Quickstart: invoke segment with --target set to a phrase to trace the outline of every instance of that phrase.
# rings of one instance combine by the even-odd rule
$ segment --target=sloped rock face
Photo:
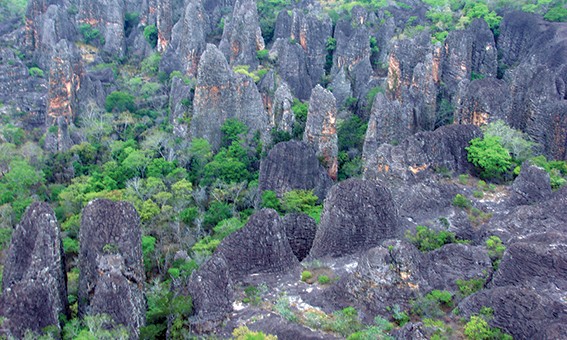
[[[305,214],[294,213],[292,214],[288,214],[284,217],[282,222],[285,228],[289,243],[293,252],[299,261],[301,261],[309,254],[316,234],[317,226],[315,220]]]
[[[320,82],[325,73],[326,52],[326,40],[332,36],[332,22],[328,15],[316,6],[309,5],[306,12],[299,9],[293,9],[291,13],[285,10],[281,11],[277,17],[274,35],[274,44],[271,50],[271,54],[277,54],[277,66],[278,72],[289,85],[294,96],[303,100],[307,100],[313,87]]]
[[[317,157],[321,158],[323,164],[327,170],[330,178],[337,180],[338,166],[338,140],[336,128],[336,119],[337,115],[336,100],[331,92],[317,85],[312,92],[309,104],[309,110],[303,138],[304,142],[315,147]]]
[[[170,117],[170,121],[173,126],[173,132],[176,137],[185,138],[188,136],[188,129],[187,118],[191,118],[192,114],[191,105],[189,105],[193,99],[192,86],[184,83],[183,79],[176,77],[174,77],[171,82],[170,99],[169,103],[171,112]]]
[[[156,20],[157,23],[156,26],[158,30],[158,35],[157,50],[161,52],[166,50],[171,40],[171,37],[173,25],[172,0],[161,0],[157,2],[157,12],[158,12]]]
[[[209,32],[206,13],[201,0],[192,0],[187,2],[183,15],[173,28],[171,35],[171,42],[168,46],[160,64],[160,70],[166,72],[170,72],[174,70],[180,70],[184,73],[190,76],[196,76],[199,62],[201,56],[206,47],[206,37]]]
[[[232,281],[229,275],[229,269],[226,262],[222,256],[213,256],[196,271],[192,273],[186,288],[192,299],[195,319],[192,323],[196,328],[197,333],[211,332],[224,319],[226,315],[232,311],[232,302],[233,296]]]
[[[350,179],[336,185],[330,190],[325,202],[320,224],[311,251],[312,257],[323,257],[327,256],[338,257],[369,249],[380,244],[383,240],[399,236],[398,215],[389,190],[377,182]]]
[[[522,237],[533,233],[554,232],[567,233],[567,212],[564,207],[567,203],[567,190],[565,187],[553,193],[548,199],[529,206],[521,206],[513,208],[503,215],[499,216],[495,216],[487,226],[489,230],[493,235],[497,235],[504,241],[517,237]]]
[[[265,47],[259,23],[255,0],[236,0],[231,18],[225,24],[223,35],[219,48],[224,54],[231,65],[249,65],[251,70],[255,70],[258,65],[257,51],[261,50]]]
[[[439,249],[427,253],[428,263],[427,273],[428,283],[433,289],[455,291],[459,291],[455,280],[485,279],[492,271],[492,263],[485,247],[478,247],[461,244],[448,244]]]
[[[218,256],[222,257],[226,260],[229,270],[231,279],[237,280],[251,274],[263,273],[282,274],[289,273],[298,269],[299,263],[293,252],[287,239],[285,227],[278,214],[274,210],[268,209],[263,209],[252,216],[246,225],[240,230],[230,235],[224,239],[213,256]]]
[[[484,125],[490,122],[498,120],[509,121],[508,117],[511,112],[511,96],[510,91],[507,85],[504,81],[493,78],[485,78],[470,82],[466,80],[462,81],[459,85],[459,90],[456,99],[456,110],[454,118],[455,122],[462,124],[470,124],[478,126]]]
[[[552,194],[549,175],[544,169],[531,164],[528,162],[523,162],[519,176],[514,181],[512,187],[513,193],[511,199],[516,205],[525,205],[535,203],[546,199]]]
[[[145,278],[142,260],[141,233],[138,214],[131,204],[124,202],[115,202],[99,199],[89,203],[83,210],[81,226],[79,237],[80,241],[79,266],[80,273],[78,294],[80,315],[104,313],[109,314],[116,323],[125,325],[129,329],[131,337],[135,338],[139,337],[139,328],[145,324],[145,299],[143,293],[143,286]]]
[[[314,149],[305,143],[294,141],[277,143],[270,151],[267,156],[260,165],[259,184],[260,191],[270,190],[275,191],[280,198],[284,193],[293,190],[313,190],[315,195],[321,200],[325,198],[329,189],[333,183],[326,171],[321,165],[315,153]]]
[[[388,100],[384,94],[378,93],[373,104],[366,134],[365,140],[378,146],[384,143],[394,143],[404,139],[412,134],[411,116],[398,100]]]
[[[500,264],[498,271],[494,275],[491,284],[491,289],[479,292],[465,300],[459,305],[459,309],[467,316],[478,311],[483,305],[494,309],[494,317],[490,322],[494,325],[503,329],[518,339],[528,339],[535,336],[544,339],[551,339],[564,336],[567,313],[565,306],[564,293],[567,288],[567,238],[564,233],[551,232],[531,235],[509,245]]]
[[[59,318],[60,314],[68,315],[65,262],[59,227],[53,210],[45,203],[33,203],[26,211],[20,223],[14,230],[3,273],[3,292],[0,301],[0,316],[4,317],[3,327],[4,335],[9,335],[23,339],[26,329],[39,333],[47,326],[54,326],[59,328]]]
[[[79,0],[77,5],[78,11],[77,20],[78,24],[88,24],[92,27],[99,30],[103,38],[100,42],[103,50],[109,56],[120,58],[124,56],[126,48],[125,43],[124,19],[125,11],[124,2],[119,0]]]
[[[422,273],[423,255],[412,245],[406,242],[395,240],[389,240],[379,247],[372,248],[363,254],[354,273],[346,276],[340,280],[324,294],[327,299],[334,302],[339,308],[354,304],[361,307],[364,311],[372,315],[386,312],[386,307],[396,304],[403,308],[408,307],[410,299],[418,297],[421,291],[426,289],[427,283]]]
[[[471,125],[456,125],[444,126],[432,132],[425,132],[419,133],[404,140],[397,146],[386,144],[380,146],[376,140],[370,124],[368,130],[363,150],[364,179],[380,179],[398,182],[402,181],[416,182],[424,179],[436,169],[445,169],[460,173],[473,171],[473,165],[468,162],[465,147],[469,146],[469,141],[482,135],[479,128]]]
[[[563,160],[567,160],[567,101],[564,100],[542,105],[542,107],[538,109],[538,113],[535,118],[533,126],[529,130],[530,135],[537,141],[544,146],[544,150],[548,158]]]
[[[255,84],[251,78],[232,72],[223,54],[213,44],[208,44],[199,64],[197,83],[194,98],[194,114],[191,122],[190,133],[191,137],[201,137],[207,139],[211,144],[214,150],[219,150],[221,142],[221,127],[225,120],[231,118],[237,119],[248,126],[250,138],[258,130],[265,141],[268,137],[269,123],[267,114],[265,113],[261,96]]]

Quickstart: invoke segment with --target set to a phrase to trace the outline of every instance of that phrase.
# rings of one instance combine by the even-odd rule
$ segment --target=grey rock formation
[[[231,18],[225,22],[223,36],[219,48],[225,55],[230,65],[234,66],[239,65],[249,65],[251,70],[255,70],[258,65],[258,60],[256,52],[265,48],[264,42],[260,28],[259,23],[255,0],[236,0]]]
[[[319,340],[338,339],[330,334],[311,330],[304,326],[294,322],[290,322],[279,316],[273,313],[271,313],[248,326],[251,331],[261,331],[266,334],[271,334],[276,336],[280,339],[291,339],[314,340]]]
[[[325,202],[320,224],[311,251],[312,257],[322,257],[326,256],[337,257],[355,253],[369,249],[380,244],[383,240],[399,236],[400,232],[398,224],[398,213],[388,189],[376,181],[366,181],[355,179],[349,179],[336,185],[330,190]]]
[[[211,144],[214,150],[218,150],[221,143],[221,133],[220,128],[226,119],[232,118],[237,119],[248,126],[250,139],[258,130],[264,142],[268,139],[269,127],[268,116],[265,112],[261,96],[253,80],[246,76],[234,73],[230,68],[223,54],[213,44],[208,44],[206,49],[201,58],[198,69],[198,75],[194,98],[194,111],[189,133],[193,138],[200,137],[207,139]]]
[[[315,5],[310,4],[306,8],[306,12],[296,8],[290,12],[283,10],[278,14],[274,36],[274,43],[270,54],[278,57],[276,63],[278,72],[289,85],[294,96],[305,101],[309,98],[312,88],[319,82],[325,74],[326,46],[327,39],[332,36],[332,21],[326,13]]]
[[[304,142],[315,147],[317,156],[321,159],[324,166],[327,170],[330,178],[337,180],[338,168],[338,140],[336,128],[337,109],[336,105],[336,101],[332,93],[319,85],[313,89],[309,103],[309,109],[303,139]]]
[[[473,171],[473,165],[468,162],[465,147],[469,146],[469,141],[481,135],[480,128],[470,125],[452,125],[442,127],[432,132],[422,132],[401,141],[399,145],[393,146],[388,144],[380,145],[376,140],[373,130],[374,126],[369,125],[363,150],[363,156],[364,178],[369,179],[379,179],[401,182],[409,181],[414,182],[426,179],[436,168],[460,173]]]
[[[485,279],[492,271],[492,263],[485,247],[477,246],[471,246],[463,244],[448,244],[439,249],[427,253],[428,262],[427,275],[427,282],[433,289],[453,291],[459,291],[455,280]]]
[[[252,216],[243,228],[225,238],[218,247],[214,255],[225,259],[232,279],[237,280],[241,279],[248,275],[261,273],[282,274],[290,273],[298,270],[299,263],[293,252],[287,239],[285,227],[277,213],[270,209],[263,209]]]
[[[125,325],[129,329],[131,337],[135,338],[139,337],[139,328],[145,324],[145,300],[143,292],[143,284],[145,280],[144,268],[142,263],[141,232],[138,214],[131,204],[124,202],[115,202],[98,199],[89,203],[83,210],[81,226],[79,237],[80,242],[79,263],[80,274],[78,295],[80,315],[104,313],[109,314],[116,323]]]
[[[93,41],[92,43],[102,46],[102,51],[109,57],[116,58],[120,58],[124,56],[126,50],[124,25],[125,9],[124,2],[119,0],[79,0],[77,4],[78,14],[76,19],[79,24],[89,24],[93,29],[98,29],[102,37],[99,41]]]
[[[454,117],[455,122],[461,124],[471,124],[479,126],[498,120],[508,121],[508,117],[511,113],[511,95],[508,86],[504,81],[493,78],[485,78],[470,82],[466,79],[460,83],[458,92],[456,96],[456,109]]]
[[[2,327],[5,334],[18,338],[23,338],[25,331],[31,330],[39,334],[46,326],[54,326],[59,329],[59,314],[68,315],[65,262],[59,227],[54,212],[47,203],[33,203],[26,211],[20,223],[15,228],[3,271],[2,294],[0,301],[0,316],[5,318]]]
[[[170,121],[173,126],[173,132],[176,137],[184,138],[188,138],[188,125],[187,121],[192,117],[192,106],[193,96],[191,84],[187,84],[181,79],[175,76],[171,81],[171,86],[169,100],[169,106],[171,111],[170,116]]]
[[[531,164],[528,160],[522,164],[519,176],[513,181],[512,190],[513,191],[511,199],[516,205],[523,205],[536,203],[546,199],[552,194],[549,175],[544,169]]]
[[[171,41],[162,59],[159,69],[165,72],[170,72],[174,70],[180,70],[185,74],[192,76],[196,76],[199,62],[201,56],[206,47],[206,37],[210,30],[208,26],[206,13],[201,0],[192,0],[187,2],[183,15],[175,25],[171,34]]]
[[[409,322],[402,327],[398,330],[394,332],[395,339],[400,340],[408,339],[421,340],[429,339],[429,335],[424,327],[423,323],[419,322],[415,323]]]
[[[186,288],[192,299],[195,319],[191,322],[195,327],[197,332],[201,333],[213,331],[218,325],[232,309],[232,302],[233,296],[232,281],[229,275],[229,269],[227,263],[222,256],[213,256],[196,271],[192,273]]]
[[[422,269],[423,255],[412,245],[406,242],[395,240],[389,240],[379,247],[372,248],[362,255],[356,269],[353,273],[342,278],[332,287],[324,293],[325,297],[340,308],[354,304],[365,312],[374,315],[378,313],[385,313],[387,307],[397,304],[403,309],[408,308],[410,300],[418,297],[427,284]]]
[[[293,104],[293,97],[289,87],[286,83],[282,81],[275,91],[273,100],[273,104],[271,108],[271,125],[278,130],[287,132],[292,133],[295,120],[295,116],[291,108]]]
[[[171,40],[173,24],[172,0],[161,0],[157,2],[157,22],[156,26],[158,30],[158,34],[157,51],[164,52],[167,48]]]
[[[285,228],[289,243],[293,252],[299,261],[301,261],[309,254],[316,234],[317,226],[315,220],[305,214],[295,213],[285,215],[282,222]]]
[[[544,146],[543,150],[548,158],[563,160],[567,160],[567,101],[563,100],[545,104],[538,108],[533,124],[528,131],[534,140]]]
[[[292,141],[279,143],[274,146],[260,164],[259,187],[260,191],[270,190],[275,191],[280,198],[284,193],[293,190],[313,190],[315,195],[322,201],[326,196],[329,189],[333,183],[326,171],[320,163],[313,148],[302,142]]]

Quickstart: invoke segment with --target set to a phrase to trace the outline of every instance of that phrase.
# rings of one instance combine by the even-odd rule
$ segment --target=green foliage
[[[326,284],[330,283],[330,278],[326,275],[319,275],[317,279],[318,283],[323,285]]]
[[[481,278],[475,279],[476,278],[472,278],[468,280],[459,279],[455,281],[459,289],[459,292],[465,297],[470,295],[482,289],[485,283],[485,280]]]
[[[293,114],[294,112],[295,120],[293,130],[293,138],[300,140],[304,137],[303,136],[307,119],[308,109],[308,103],[304,103],[295,98],[291,107]]]
[[[452,202],[452,203],[454,206],[466,209],[470,208],[472,204],[470,200],[463,195],[461,194],[457,194],[454,198]]]
[[[401,327],[402,327],[407,323],[410,321],[409,315],[404,311],[402,311],[399,305],[395,304],[395,305],[391,307],[387,307],[387,311],[388,310],[392,312],[392,317],[397,324]]]
[[[326,41],[326,43],[325,47],[328,52],[332,52],[336,50],[336,46],[337,42],[335,38],[331,37],[328,37]]]
[[[553,189],[558,189],[566,184],[567,184],[567,161],[549,161],[542,155],[531,159],[530,161],[534,164],[545,169],[549,173],[550,177],[550,183]]]
[[[261,206],[264,208],[269,208],[273,209],[277,211],[281,211],[281,205],[276,193],[270,190],[266,190],[262,192],[261,201],[262,199]]]
[[[268,334],[266,334],[260,331],[256,332],[249,330],[248,327],[247,327],[243,325],[233,330],[232,335],[234,340],[276,340],[277,338],[276,336]]]
[[[496,178],[509,171],[512,163],[512,158],[508,150],[503,147],[499,137],[485,135],[483,139],[477,138],[470,141],[470,146],[465,149],[468,151],[467,159],[473,164],[481,170],[481,176],[485,178]]]
[[[26,134],[22,128],[14,126],[15,125],[10,124],[6,124],[5,126],[0,129],[2,136],[6,142],[13,144],[16,146],[20,146],[24,143],[26,138]]]
[[[558,6],[552,8],[545,14],[544,19],[549,21],[558,22],[567,22],[567,8],[566,8]]]
[[[306,271],[302,271],[301,276],[301,280],[305,282],[311,279],[312,279],[313,275],[310,271],[304,270]]]
[[[91,44],[97,42],[104,46],[105,40],[100,31],[89,24],[87,23],[83,23],[79,25],[79,31],[82,36],[83,36],[83,41],[87,44]]]
[[[370,110],[378,93],[383,93],[385,92],[384,88],[380,86],[373,87],[375,88],[370,89],[366,96],[367,108],[367,110]]]
[[[374,319],[374,324],[367,327],[350,335],[347,339],[350,340],[388,340],[394,339],[386,334],[386,333],[391,331],[394,327],[394,325],[385,319],[379,316]]]
[[[203,226],[206,230],[210,230],[214,227],[221,221],[232,217],[232,208],[228,204],[221,202],[212,202],[205,214],[203,220]]]
[[[498,120],[487,125],[484,130],[485,136],[498,137],[501,145],[509,152],[513,159],[517,164],[521,164],[524,161],[532,157],[533,153],[534,143],[528,140],[528,137],[523,133],[508,126],[502,120]]]
[[[347,307],[343,309],[333,313],[333,320],[330,324],[330,329],[334,332],[338,333],[344,337],[347,337],[352,334],[361,330],[363,327],[358,317],[358,313],[356,309],[352,307]]]
[[[260,61],[264,61],[268,59],[269,54],[269,50],[263,49],[258,51],[257,52],[257,57]]]
[[[107,112],[119,112],[126,111],[135,112],[135,97],[128,93],[120,91],[113,91],[106,97],[105,104],[105,108]]]
[[[479,340],[492,339],[492,333],[490,327],[487,322],[487,321],[482,318],[478,316],[471,316],[470,321],[466,324],[464,328],[464,332],[465,336],[469,339],[475,340]]]
[[[94,315],[86,315],[82,320],[74,319],[65,324],[63,331],[63,339],[77,339],[84,340],[99,339],[103,340],[120,339],[125,340],[129,338],[128,331],[124,326],[115,323],[115,321],[108,314],[98,314]]]
[[[143,33],[144,37],[153,49],[157,46],[158,38],[158,30],[156,26],[152,24],[145,27]]]
[[[291,190],[293,191],[286,192],[283,196],[281,204],[284,211],[288,213],[295,212],[301,212],[310,215],[315,212],[320,212],[319,206],[317,206],[318,197],[313,194],[313,191],[309,190]]]
[[[415,235],[408,231],[406,233],[406,238],[420,250],[424,252],[434,250],[439,248],[446,244],[452,243],[456,242],[455,234],[451,232],[445,231],[441,231],[437,232],[425,226],[417,226]]]
[[[151,54],[147,57],[141,62],[141,68],[142,72],[148,75],[153,76],[157,74],[158,74],[159,69],[159,65],[161,61],[162,57],[161,54],[160,54],[156,52]]]
[[[244,139],[246,134],[248,131],[248,127],[243,123],[237,119],[227,119],[221,127],[221,131],[222,135],[221,144],[222,147],[228,147],[234,143],[232,142],[236,142],[240,143]]]
[[[347,151],[351,149],[356,149],[362,152],[362,148],[367,128],[367,123],[363,122],[357,115],[353,115],[346,120],[342,121],[339,125],[337,130],[339,151]]]
[[[180,214],[180,218],[182,222],[190,226],[192,226],[195,220],[199,215],[199,210],[195,207],[187,207],[187,208],[181,211]]]
[[[485,244],[488,251],[488,254],[491,259],[493,263],[493,268],[497,269],[502,258],[506,248],[503,244],[501,239],[497,236],[491,236],[486,240]]]
[[[79,244],[78,240],[69,237],[65,237],[64,239],[63,237],[63,246],[65,254],[70,255],[68,254],[73,254],[77,255],[79,252]]]
[[[11,237],[13,230],[12,228],[0,228],[0,251],[4,251],[9,246],[11,239]]]
[[[255,82],[259,82],[261,78],[258,74],[259,71],[253,72],[255,71],[251,72],[249,70],[249,65],[238,65],[233,68],[234,73],[242,74],[251,78]]]
[[[140,339],[147,339],[165,338],[168,326],[168,320],[172,325],[170,330],[174,333],[170,335],[173,338],[179,338],[180,333],[183,326],[183,320],[190,316],[192,309],[192,300],[190,296],[178,295],[174,295],[169,289],[167,283],[160,283],[156,282],[146,290],[147,307],[146,318],[146,326],[140,329]]]
[[[146,273],[150,271],[154,265],[153,261],[153,257],[155,252],[156,242],[157,241],[155,237],[147,235],[143,235],[145,236],[142,236],[142,249],[144,266],[146,270]]]
[[[276,19],[277,15],[284,9],[288,8],[291,4],[291,0],[262,0],[257,2],[257,8],[260,26],[263,37],[266,45],[272,41],[275,27]]]
[[[285,319],[290,322],[297,322],[298,320],[297,316],[294,314],[290,307],[290,301],[285,295],[279,298],[274,306],[275,311],[281,316]]]
[[[42,78],[44,77],[44,71],[41,69],[37,67],[31,67],[28,71],[29,75],[33,77],[37,77]]]
[[[433,300],[438,302],[449,307],[452,306],[452,293],[448,291],[443,290],[443,291],[438,290],[434,290],[429,293],[426,296],[427,299]]]
[[[8,20],[13,17],[19,17],[23,18],[24,16],[28,1],[29,0],[2,0],[0,3],[0,21]]]

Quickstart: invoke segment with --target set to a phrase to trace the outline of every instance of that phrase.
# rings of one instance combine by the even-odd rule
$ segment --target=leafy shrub
[[[268,334],[264,334],[264,333],[260,331],[256,332],[249,330],[248,327],[247,327],[243,325],[233,330],[232,335],[234,338],[234,340],[277,340],[277,337],[273,335]]]
[[[531,162],[538,166],[543,168],[549,173],[550,177],[550,183],[553,189],[558,189],[567,183],[565,176],[567,175],[567,161],[549,161],[542,155],[539,156],[531,159]]]
[[[429,251],[437,249],[448,243],[452,243],[456,242],[455,234],[451,232],[445,231],[441,231],[437,232],[425,226],[417,226],[415,235],[408,231],[406,233],[406,238],[413,244],[421,251]]]
[[[63,237],[63,246],[65,254],[78,254],[79,252],[79,244],[78,240],[69,237],[65,237],[64,239]]]
[[[258,51],[257,52],[257,58],[262,61],[263,61],[267,59],[269,54],[269,50],[263,49]]]
[[[87,44],[90,44],[97,41],[102,45],[104,45],[105,41],[105,40],[100,31],[89,24],[87,23],[82,23],[79,27],[79,31],[83,37],[83,41]]]
[[[512,162],[512,158],[508,150],[504,148],[500,142],[500,137],[485,135],[484,139],[476,138],[470,141],[470,146],[465,149],[468,151],[467,159],[473,164],[481,170],[481,176],[485,178],[496,178],[509,171]]]
[[[350,340],[372,340],[379,339],[383,340],[394,339],[385,334],[390,331],[394,328],[394,325],[387,320],[379,316],[374,319],[374,324],[367,327],[350,335],[347,339]]]
[[[454,206],[466,209],[471,207],[471,201],[461,194],[457,194],[454,198],[452,203]]]
[[[488,251],[488,254],[491,259],[493,263],[493,266],[496,271],[502,258],[506,248],[503,244],[501,239],[497,236],[491,236],[486,240],[485,244]]]
[[[44,71],[41,69],[37,67],[31,67],[28,71],[29,75],[33,77],[37,77],[42,78],[44,77]]]
[[[281,208],[280,202],[275,192],[271,190],[266,190],[262,192],[261,200],[262,200],[261,206],[264,208],[270,208],[280,212]]]
[[[528,138],[524,133],[509,126],[501,120],[498,120],[487,125],[484,129],[485,136],[498,137],[500,143],[510,154],[516,163],[520,164],[533,155],[533,151],[534,143],[528,140]]]
[[[188,207],[180,212],[180,218],[183,222],[184,223],[191,226],[199,215],[199,210],[195,207]]]
[[[459,183],[463,185],[467,185],[469,181],[470,177],[468,174],[463,174],[459,175]]]
[[[438,290],[434,290],[429,293],[426,296],[427,299],[433,300],[450,307],[452,304],[452,293],[448,291],[442,290],[444,291]]]
[[[473,192],[473,196],[478,199],[482,199],[484,196],[484,192],[480,190],[476,190]]]
[[[301,276],[301,280],[305,282],[306,282],[312,278],[313,276],[313,274],[309,271],[302,271]]]
[[[330,330],[338,333],[344,337],[347,337],[352,334],[364,328],[358,318],[358,313],[356,309],[352,307],[347,307],[343,309],[333,313],[333,319],[329,326]]]
[[[158,38],[158,30],[156,26],[152,24],[153,25],[149,25],[144,28],[143,34],[146,40],[150,45],[153,49],[157,46]]]
[[[293,130],[293,137],[298,140],[303,138],[303,136],[307,119],[308,109],[308,104],[302,102],[295,98],[292,105],[292,112],[294,113],[295,119]]]
[[[319,285],[320,284],[326,284],[330,283],[330,278],[328,276],[324,275],[319,275],[317,280],[318,280]]]
[[[476,292],[482,289],[485,283],[485,280],[481,278],[478,279],[472,278],[468,280],[464,280],[460,279],[456,280],[456,283],[459,289],[459,292],[465,297],[471,295]]]
[[[238,142],[242,141],[248,131],[248,127],[243,123],[237,119],[227,119],[221,127],[222,138],[221,141],[221,146],[226,147],[230,146],[234,142]]]
[[[404,325],[410,321],[410,319],[407,313],[406,312],[401,310],[400,306],[396,304],[392,307],[387,307],[387,311],[388,310],[392,312],[392,317],[397,324],[401,327],[405,326]]]
[[[126,111],[135,112],[135,97],[131,94],[120,91],[114,91],[109,94],[106,98],[105,103],[105,109],[109,112],[121,112]]]
[[[147,57],[141,62],[141,71],[148,75],[154,75],[158,74],[159,69],[159,65],[161,61],[162,57],[161,54],[160,54],[156,52],[151,54]]]
[[[290,322],[297,322],[298,320],[297,316],[294,314],[290,307],[290,302],[288,298],[284,295],[278,299],[274,307],[275,311],[281,316],[285,319]]]
[[[228,204],[216,201],[212,203],[209,207],[204,216],[203,221],[203,227],[208,230],[210,230],[215,226],[221,221],[232,217],[232,208]]]

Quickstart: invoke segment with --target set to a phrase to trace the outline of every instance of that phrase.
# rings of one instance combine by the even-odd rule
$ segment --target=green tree
[[[467,160],[473,164],[481,170],[481,176],[484,178],[496,178],[509,171],[512,163],[512,158],[508,150],[503,147],[499,137],[485,135],[484,138],[476,138],[470,141],[470,146],[466,148],[468,152]]]
[[[108,112],[119,112],[126,111],[135,112],[135,97],[128,93],[120,91],[114,91],[109,94],[106,98],[105,103],[105,107]]]

